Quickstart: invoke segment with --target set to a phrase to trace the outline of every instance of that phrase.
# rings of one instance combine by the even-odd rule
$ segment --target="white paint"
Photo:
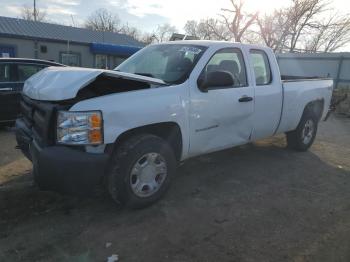
[[[246,143],[257,139],[263,138],[295,129],[299,122],[305,106],[311,101],[321,99],[325,101],[323,116],[327,113],[331,99],[333,80],[318,80],[287,82],[282,83],[277,63],[272,50],[255,46],[235,43],[208,41],[185,41],[176,43],[204,45],[208,47],[187,80],[182,84],[120,93],[111,94],[82,101],[74,105],[70,111],[101,110],[104,118],[104,140],[106,145],[112,143],[123,133],[134,128],[156,123],[171,122],[178,124],[182,133],[183,144],[182,159]],[[152,78],[112,71],[88,69],[66,68],[49,68],[33,77],[26,83],[24,93],[34,99],[55,101],[65,99],[73,98],[81,88],[95,79],[99,74],[104,73],[113,76],[144,81],[162,85],[163,81]],[[206,93],[201,92],[197,86],[197,80],[199,75],[212,55],[221,48],[233,47],[241,49],[246,63],[249,87],[210,90]],[[267,53],[272,70],[273,82],[266,86],[256,86],[254,74],[249,53],[251,49],[263,50]],[[255,100],[245,103],[239,103],[238,99],[244,95],[251,96]]]
[[[96,79],[96,77],[102,74],[114,77],[141,81],[163,86],[165,83],[161,80],[149,77],[126,73],[110,70],[96,69],[72,67],[49,67],[42,70],[28,79],[24,85],[23,92],[29,97],[33,99],[51,101],[58,101],[73,98],[77,95],[78,91]]]

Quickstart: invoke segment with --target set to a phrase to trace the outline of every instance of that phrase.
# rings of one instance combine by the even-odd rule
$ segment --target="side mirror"
[[[201,76],[199,78],[197,82],[198,86],[201,91],[206,92],[212,88],[212,89],[216,88],[231,87],[234,85],[234,80],[232,76],[229,72],[223,71],[212,71],[214,72],[209,72],[205,73]]]

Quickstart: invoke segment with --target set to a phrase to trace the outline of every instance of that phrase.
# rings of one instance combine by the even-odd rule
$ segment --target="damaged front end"
[[[20,104],[21,116],[16,122],[16,137],[18,146],[27,158],[33,162],[33,172],[35,180],[41,188],[46,189],[62,191],[66,193],[77,193],[90,191],[96,186],[103,175],[105,166],[109,156],[102,152],[98,154],[86,152],[83,145],[65,146],[57,143],[57,121],[59,112],[68,111],[76,104],[81,101],[111,94],[146,89],[166,85],[163,81],[148,77],[114,71],[74,68],[58,68],[52,67],[42,71],[28,80],[25,84]]]
[[[41,71],[30,78],[25,82],[23,90],[24,95],[34,100],[47,101],[63,101],[76,98],[78,95],[82,97],[94,97],[113,93],[117,93],[163,86],[167,85],[164,81],[159,79],[140,75],[110,70],[75,68],[50,67]]]

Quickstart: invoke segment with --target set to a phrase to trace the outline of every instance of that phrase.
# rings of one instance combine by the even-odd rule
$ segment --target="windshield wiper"
[[[135,74],[143,76],[155,78],[154,75],[153,75],[149,73],[142,73],[136,72],[138,73],[133,73]]]

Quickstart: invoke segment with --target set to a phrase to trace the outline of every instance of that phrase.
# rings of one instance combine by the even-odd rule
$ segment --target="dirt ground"
[[[108,197],[82,198],[63,196],[50,192],[41,192],[33,185],[30,175],[31,165],[15,148],[14,133],[8,130],[0,133],[0,261],[104,261],[113,254],[119,255],[119,261],[282,261],[343,261],[350,262],[350,118],[332,116],[328,121],[320,125],[317,140],[309,152],[297,153],[286,149],[283,136],[189,160],[180,167],[168,193],[160,202],[146,209],[134,211],[118,208]]]

